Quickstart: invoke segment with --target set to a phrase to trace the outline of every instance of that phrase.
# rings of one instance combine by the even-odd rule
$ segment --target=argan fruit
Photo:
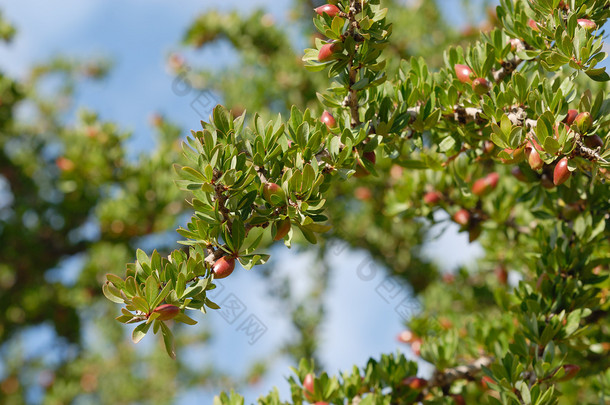
[[[312,396],[314,392],[314,383],[315,377],[313,373],[308,373],[305,377],[303,383],[303,393],[305,397],[308,401],[312,402],[313,398]]]
[[[272,199],[273,196],[277,196],[281,201],[285,201],[285,194],[281,187],[277,184],[272,182],[268,182],[263,185],[263,195],[267,202],[275,206],[274,200],[278,200],[275,198]]]
[[[555,185],[550,177],[547,173],[543,173],[541,176],[540,181],[541,185],[545,188],[548,189],[552,189],[556,186]]]
[[[488,376],[483,376],[481,379],[481,384],[483,387],[484,388],[488,388],[488,383],[494,383],[494,380]]]
[[[568,167],[568,161],[567,157],[563,157],[555,166],[553,176],[553,183],[557,186],[562,184],[567,181],[571,174]]]
[[[539,31],[539,27],[537,22],[535,20],[531,19],[529,19],[528,22],[528,26],[533,30],[538,32]]]
[[[325,62],[331,59],[333,56],[337,48],[335,43],[327,43],[329,44],[325,44],[320,48],[318,56],[318,61],[321,62]]]
[[[592,135],[584,138],[584,144],[588,147],[592,149],[601,148],[603,148],[604,144],[602,139],[600,136],[596,135]]]
[[[417,337],[412,331],[408,330],[404,330],[397,336],[397,340],[403,343],[411,343],[417,339]]]
[[[481,95],[487,94],[490,90],[491,86],[487,79],[479,77],[479,78],[474,79],[472,83],[472,87],[476,94]]]
[[[277,241],[281,240],[287,235],[291,228],[291,223],[290,218],[287,217],[287,218],[280,220],[276,222],[276,234],[273,241]]]
[[[413,376],[406,378],[402,381],[402,385],[407,386],[412,389],[415,390],[421,390],[427,386],[428,382],[426,379],[421,378]]]
[[[563,121],[565,123],[569,126],[571,126],[575,119],[578,115],[579,114],[577,110],[573,109],[569,109],[566,116]]]
[[[577,365],[571,364],[567,364],[563,366],[564,371],[564,375],[560,378],[559,377],[558,381],[567,381],[575,377],[576,374],[580,371],[580,367]]]
[[[168,304],[164,304],[156,307],[153,311],[153,313],[157,313],[161,314],[155,319],[159,320],[164,321],[172,319],[180,313],[180,308],[174,305]]]
[[[514,166],[511,170],[511,174],[518,180],[522,182],[527,182],[527,178],[523,172],[518,166]]]
[[[326,4],[321,6],[314,9],[314,10],[317,14],[322,15],[325,13],[329,15],[330,17],[334,17],[336,14],[340,12],[339,8],[337,6],[329,4]]]
[[[505,267],[501,265],[495,268],[494,272],[500,284],[506,285],[508,280],[508,273]]]
[[[67,158],[63,157],[58,157],[55,162],[57,167],[62,171],[67,172],[74,170],[75,166],[74,162],[71,160]]]
[[[467,226],[470,220],[470,212],[465,209],[460,209],[460,210],[456,212],[453,216],[453,221],[462,226]]]
[[[587,30],[593,30],[597,28],[597,27],[596,23],[591,20],[587,19],[577,19],[577,21],[578,25]]]
[[[233,271],[235,267],[235,259],[231,257],[224,256],[216,260],[212,268],[212,271],[216,279],[222,279],[228,277]]]
[[[472,83],[472,80],[473,72],[468,66],[461,64],[455,64],[454,67],[458,80],[463,83]]]
[[[363,163],[357,159],[357,165],[355,170],[356,170],[354,177],[359,178],[361,178],[369,175],[370,173],[365,167]],[[376,156],[374,151],[370,151],[368,152],[364,152],[362,155],[362,159],[365,159],[374,164],[376,163]]]
[[[324,111],[322,115],[321,116],[320,121],[326,125],[329,129],[337,127],[336,126],[336,121],[332,115],[327,111]]]
[[[433,206],[439,203],[443,198],[443,194],[438,191],[430,191],[432,192],[428,192],[423,196],[423,200],[426,205]]]
[[[536,171],[542,169],[544,162],[541,158],[539,153],[535,148],[531,148],[528,153],[526,149],[526,154],[528,159],[528,163],[532,169]]]
[[[591,128],[592,124],[592,118],[590,113],[588,112],[582,112],[575,118],[574,122],[576,125],[578,129],[581,134],[585,133]]]

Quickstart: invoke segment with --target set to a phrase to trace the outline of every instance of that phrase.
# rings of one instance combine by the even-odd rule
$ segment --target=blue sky
[[[210,7],[225,10],[237,8],[245,11],[259,6],[268,7],[271,0],[239,0],[207,1],[183,0],[176,2],[157,0],[128,0],[111,2],[107,0],[22,0],[0,0],[0,7],[8,19],[16,24],[19,33],[12,44],[0,47],[0,68],[12,75],[21,77],[30,65],[57,54],[79,57],[102,56],[110,57],[115,64],[111,75],[102,83],[85,83],[77,94],[77,104],[98,111],[103,119],[118,121],[122,127],[134,131],[134,139],[130,145],[134,152],[145,150],[150,142],[149,118],[153,112],[161,112],[186,130],[197,127],[201,117],[190,106],[196,94],[176,95],[172,90],[172,77],[166,70],[165,57],[177,48],[186,26],[197,14]],[[331,282],[331,290],[327,297],[328,316],[322,327],[320,355],[329,373],[350,369],[353,364],[363,365],[369,357],[404,349],[396,341],[396,336],[403,328],[401,319],[394,309],[398,301],[388,301],[379,294],[393,280],[387,280],[381,268],[369,281],[358,277],[359,266],[370,265],[364,253],[345,250],[329,259],[335,269]],[[254,313],[269,329],[254,345],[250,345],[244,335],[214,312],[204,320],[215,332],[215,339],[209,347],[203,347],[196,352],[202,358],[213,358],[224,371],[243,372],[242,365],[272,352],[282,340],[289,336],[289,323],[270,308],[266,295],[247,292],[265,291],[260,278],[241,269],[231,277],[231,282],[224,291],[224,298],[233,292],[240,297],[246,309],[244,316]],[[465,234],[456,235],[456,228],[452,227],[443,238],[426,247],[427,252],[449,252],[439,259],[446,268],[454,268],[479,252],[478,247],[467,243]],[[288,388],[283,378],[289,374],[289,362],[281,359],[261,383],[244,392],[248,403],[277,384],[285,397]],[[296,275],[303,274],[311,263],[311,257],[283,249],[274,256],[280,271]],[[217,68],[232,61],[232,50],[225,44],[217,44],[197,57],[211,68]],[[175,403],[208,403],[217,390],[186,392]],[[284,21],[289,2],[285,0],[275,0],[272,12],[280,24]],[[449,5],[443,10],[458,22],[459,14],[455,12],[458,1],[443,0]],[[407,286],[391,286],[400,290],[400,300],[409,295]]]

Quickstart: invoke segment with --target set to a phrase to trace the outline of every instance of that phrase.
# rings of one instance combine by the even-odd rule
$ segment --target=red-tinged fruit
[[[408,330],[404,330],[397,336],[397,340],[400,342],[405,343],[411,343],[418,339],[417,337],[412,331]]]
[[[590,113],[588,112],[582,112],[575,118],[574,122],[576,125],[578,129],[581,134],[585,133],[591,128],[592,124],[592,118]]]
[[[303,393],[306,399],[311,402],[313,398],[312,396],[314,392],[314,382],[315,378],[314,374],[310,373],[308,373],[305,377],[303,383]]]
[[[325,44],[320,48],[318,56],[318,61],[321,62],[325,62],[331,59],[333,56],[335,52],[336,48],[336,44],[334,43],[328,43],[330,44]]]
[[[69,159],[64,157],[60,157],[56,159],[56,165],[61,171],[68,172],[74,170],[75,166],[74,162],[73,162]]]
[[[427,386],[428,381],[422,378],[411,376],[412,377],[405,378],[402,382],[402,384],[414,390],[421,390]]]
[[[321,6],[314,9],[314,10],[317,14],[322,15],[325,13],[329,15],[331,17],[333,17],[340,12],[339,8],[337,6],[330,4],[326,4]]]
[[[596,23],[591,20],[587,19],[578,19],[577,21],[578,25],[587,30],[593,30],[597,28],[597,27]]]
[[[496,188],[499,181],[499,174],[496,172],[491,172],[493,173],[489,173],[486,177],[486,181],[487,181],[489,186],[492,190]]]
[[[505,267],[501,265],[495,268],[494,272],[500,284],[506,285],[508,280],[508,273]]]
[[[505,148],[503,151],[510,155],[511,155],[511,157],[507,159],[508,158],[500,158],[501,162],[505,164],[509,164],[518,163],[522,161],[525,158],[524,147],[518,147],[520,148],[513,149],[509,148]]]
[[[499,180],[499,176],[497,172],[493,172],[482,178],[476,180],[472,187],[472,193],[478,196],[481,196],[493,190],[497,185]]]
[[[415,355],[420,357],[421,351],[422,340],[418,338],[411,343],[411,349],[414,354]]]
[[[337,127],[336,126],[336,121],[332,115],[328,111],[324,111],[322,115],[321,116],[320,121],[326,125],[329,129]]]
[[[488,190],[488,186],[487,182],[485,178],[481,178],[477,180],[476,180],[473,185],[471,191],[472,189],[473,194],[477,195],[478,196],[484,195]]]
[[[460,210],[456,212],[453,216],[453,221],[462,226],[467,226],[470,220],[470,212],[465,209],[460,209]]]
[[[580,370],[580,367],[577,365],[571,364],[567,364],[563,366],[564,374],[561,378],[558,379],[558,381],[567,381],[573,379]]]
[[[563,121],[565,123],[570,127],[578,115],[579,113],[577,110],[573,109],[569,109],[566,116]]]
[[[281,187],[277,184],[272,182],[268,182],[263,185],[263,194],[265,199],[271,204],[275,204],[272,199],[273,196],[277,196],[281,201],[285,201],[285,194]]]
[[[439,203],[443,198],[443,194],[438,191],[430,191],[432,192],[428,192],[424,195],[423,200],[426,205],[433,206]]]
[[[539,27],[537,22],[534,20],[529,18],[528,25],[531,29],[535,31],[539,31]]]
[[[586,146],[592,149],[601,148],[603,148],[604,144],[602,139],[600,136],[596,135],[592,135],[584,138],[584,142]]]
[[[474,79],[472,83],[472,87],[476,94],[481,95],[487,94],[490,90],[491,86],[487,79],[478,77],[480,78],[478,78]]]
[[[481,384],[483,387],[484,388],[488,388],[488,383],[494,383],[494,380],[491,378],[487,376],[483,376],[481,379]]]
[[[287,235],[291,228],[291,223],[289,218],[285,218],[285,219],[277,221],[276,224],[276,234],[274,238],[275,242],[281,240]]]
[[[460,64],[455,64],[454,67],[458,80],[463,83],[472,83],[472,80],[473,72],[468,66]]]
[[[547,189],[552,189],[556,186],[555,185],[549,175],[545,173],[544,173],[541,175],[540,182],[542,186],[543,187]]]
[[[227,277],[234,271],[235,265],[235,259],[231,257],[223,256],[216,261],[213,266],[212,269],[215,279],[222,279]]]
[[[483,152],[486,154],[488,154],[492,152],[495,148],[494,142],[487,140],[483,142]]]
[[[553,183],[557,186],[562,184],[569,179],[571,173],[568,167],[568,161],[567,157],[563,157],[555,166],[553,176]]]
[[[157,307],[152,312],[160,314],[156,319],[162,321],[171,320],[180,313],[180,308],[174,305],[168,304],[164,304]]]
[[[451,397],[456,405],[467,405],[463,396],[459,394],[452,394]]]
[[[476,222],[476,224],[470,227],[469,227],[468,231],[469,241],[471,243],[478,239],[478,238],[482,232],[482,228],[480,224]]]
[[[535,148],[534,150],[533,147],[528,155],[528,163],[532,169],[533,170],[539,170],[543,168],[544,162],[541,158],[539,153]]]
[[[522,182],[527,182],[527,178],[523,172],[518,166],[514,166],[511,170],[511,174],[518,180]]]
[[[365,177],[369,175],[370,173],[365,167],[363,163],[359,160],[355,169],[355,172],[354,177],[359,178]],[[376,162],[376,155],[374,151],[370,151],[368,152],[364,152],[362,155],[362,159],[367,159],[370,163],[375,164]]]
[[[362,201],[366,201],[371,199],[372,197],[372,193],[370,189],[368,187],[360,186],[361,187],[357,187],[354,191],[354,194],[355,198]]]

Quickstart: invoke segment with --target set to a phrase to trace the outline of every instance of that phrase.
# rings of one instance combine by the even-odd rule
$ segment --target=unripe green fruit
[[[233,271],[235,267],[235,259],[231,257],[223,256],[216,261],[212,267],[212,271],[216,279],[222,279],[228,277]]]
[[[290,218],[285,218],[285,219],[277,221],[275,224],[276,228],[276,234],[274,238],[275,242],[281,240],[287,235],[291,228],[291,225]]]
[[[585,133],[591,128],[592,124],[592,118],[590,113],[588,112],[582,112],[575,118],[574,122],[576,125],[578,129],[581,134]]]
[[[555,166],[553,176],[553,183],[557,186],[562,184],[569,179],[571,173],[568,167],[568,161],[567,157],[563,157]]]
[[[157,307],[153,310],[153,313],[161,314],[155,319],[159,320],[164,321],[172,319],[180,313],[180,308],[174,305],[168,304],[164,304]]]
[[[314,10],[317,14],[322,15],[325,13],[329,15],[330,17],[334,17],[336,14],[340,12],[339,8],[334,5],[329,4],[325,4],[325,5],[315,8]]]
[[[460,64],[455,64],[454,67],[458,80],[463,83],[472,83],[472,80],[473,72],[468,66]]]
[[[325,62],[331,59],[336,51],[337,47],[335,43],[328,43],[330,44],[325,44],[320,48],[318,56],[318,61],[321,62]]]
[[[326,125],[329,129],[335,128],[336,126],[336,121],[332,115],[327,111],[324,111],[322,115],[321,116],[320,121]]]
[[[481,95],[487,94],[490,90],[491,87],[487,79],[479,77],[479,78],[474,79],[472,83],[472,87],[476,94]]]
[[[285,201],[285,193],[281,187],[277,184],[272,182],[268,182],[263,185],[263,195],[265,199],[269,204],[273,205],[277,205],[280,203]]]

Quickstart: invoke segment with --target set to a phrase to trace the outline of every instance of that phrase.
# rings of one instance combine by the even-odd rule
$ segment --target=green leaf
[[[171,331],[167,325],[164,322],[160,322],[162,334],[164,342],[165,347],[168,354],[172,359],[176,359],[176,354],[175,352],[173,335]]]
[[[135,328],[132,334],[132,341],[137,344],[147,333],[151,325],[152,324],[142,323]]]

